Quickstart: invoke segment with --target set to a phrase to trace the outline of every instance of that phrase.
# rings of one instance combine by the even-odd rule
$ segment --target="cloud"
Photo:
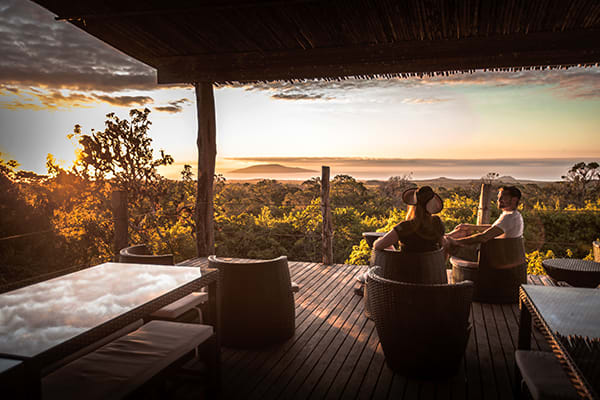
[[[325,100],[332,99],[331,97],[325,97],[324,95],[320,94],[298,93],[275,93],[270,97],[274,99],[287,100],[317,100],[321,99]]]
[[[508,72],[504,71],[478,71],[428,77],[422,77],[362,80],[357,78],[348,78],[337,81],[306,80],[301,82],[280,82],[227,85],[231,87],[238,87],[248,91],[261,91],[271,93],[271,98],[287,100],[324,99],[331,100],[351,96],[352,92],[360,91],[398,89],[411,89],[439,87],[473,86],[484,87],[536,87],[549,90],[552,95],[573,99],[600,99],[600,68],[596,67],[557,69],[537,69]],[[402,102],[412,104],[430,104],[442,101],[449,101],[453,99],[424,99]]]
[[[70,93],[64,94],[60,91],[56,90],[40,92],[27,91],[20,89],[14,92],[19,98],[8,101],[4,101],[0,102],[0,107],[13,110],[18,109],[25,109],[40,110],[47,109],[54,110],[62,108],[77,107],[89,107],[89,104],[97,102],[92,96],[81,93]]]
[[[562,69],[528,70],[513,72],[488,72],[480,71],[470,74],[461,74],[429,78],[425,81],[435,84],[449,86],[461,85],[501,87],[510,86],[516,87],[521,86],[535,86],[549,89],[553,95],[573,99],[600,99],[600,68],[596,67],[589,67]]]
[[[157,86],[155,69],[120,52],[69,23],[55,21],[53,15],[31,1],[13,0],[3,0],[0,12],[0,81],[13,87],[38,87],[50,90],[94,91],[107,93],[128,90],[153,90],[189,86],[185,85]],[[291,101],[296,100],[327,101],[346,98],[356,91],[381,90],[404,88],[414,88],[462,86],[536,86],[549,90],[552,95],[573,99],[600,99],[600,67],[560,70],[526,70],[515,72],[479,72],[406,78],[364,80],[353,78],[345,78],[339,81],[306,80],[301,82],[283,82],[228,85],[242,88],[246,90],[268,92],[274,99]],[[156,106],[158,111],[169,112],[181,112],[177,104]],[[423,102],[414,104],[430,104]]]
[[[93,95],[93,98],[97,99],[109,104],[122,107],[142,106],[154,102],[152,98],[148,96],[121,96],[99,95]]]
[[[54,89],[50,90],[40,90],[36,88],[26,89],[4,85],[0,85],[0,94],[7,96],[12,97],[12,100],[6,101],[0,101],[0,108],[4,108],[13,110],[22,109],[43,110],[45,109],[52,110],[77,107],[82,108],[87,108],[102,102],[115,106],[122,107],[135,107],[153,103],[154,101],[150,96],[136,96],[88,93]]]
[[[432,104],[450,101],[452,99],[448,98],[405,98],[402,102],[402,103],[407,104]]]
[[[82,91],[94,90],[108,92],[123,90],[154,90],[174,86],[158,86],[154,69],[118,51],[67,22],[57,22],[51,13],[30,1],[14,0],[5,0],[0,8],[0,81],[15,86],[35,86],[51,89],[66,89]]]
[[[179,113],[183,111],[183,106],[186,105],[193,103],[187,98],[182,98],[182,99],[171,101],[167,105],[163,106],[158,106],[154,107],[155,110],[160,112],[164,112],[174,114]]]

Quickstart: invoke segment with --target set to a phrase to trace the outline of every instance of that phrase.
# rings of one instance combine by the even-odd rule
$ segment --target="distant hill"
[[[483,181],[480,179],[457,179],[442,177],[422,180],[412,180],[410,181],[420,186],[425,185],[429,185],[435,187],[444,187],[446,188],[461,187],[473,185],[480,185]],[[495,186],[502,185],[516,185],[535,184],[542,186],[551,184],[554,182],[532,180],[528,179],[517,179],[510,176],[503,176],[494,180],[493,183]]]
[[[278,164],[262,164],[229,171],[229,173],[242,174],[284,174],[307,173],[317,173],[318,171],[301,168],[293,167],[288,167]]]
[[[434,188],[444,187],[450,189],[458,187],[462,187],[481,186],[481,179],[469,178],[462,179],[456,178],[438,177],[440,178],[425,179],[421,180],[415,179],[409,180],[413,183],[419,186],[429,185]],[[494,180],[494,186],[505,185],[518,185],[535,184],[541,187],[555,183],[551,181],[539,181],[527,179],[518,179],[508,176],[504,176]],[[305,179],[288,179],[266,178],[234,179],[227,178],[227,182],[232,183],[248,183],[253,184],[265,179],[274,179],[281,183],[294,185],[298,185],[305,181]],[[387,180],[369,179],[367,180],[357,179],[370,188],[377,187],[384,183]]]

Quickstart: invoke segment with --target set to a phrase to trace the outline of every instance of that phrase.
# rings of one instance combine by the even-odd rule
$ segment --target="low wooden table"
[[[520,289],[520,305],[521,311],[520,320],[518,349],[523,350],[531,350],[531,339],[532,317],[539,322],[543,333],[578,394],[583,398],[590,399],[598,398],[599,384],[597,377],[599,369],[592,367],[600,360],[600,355],[595,346],[574,348],[571,344],[573,340],[581,342],[587,341],[597,343],[600,339],[600,290],[584,288],[554,287],[531,285],[522,285]],[[590,360],[596,359],[595,363],[590,364]]]
[[[587,260],[564,258],[558,258],[556,259],[548,259],[543,261],[542,265],[546,272],[553,280],[566,282],[572,286],[594,288],[600,284],[600,263]]]

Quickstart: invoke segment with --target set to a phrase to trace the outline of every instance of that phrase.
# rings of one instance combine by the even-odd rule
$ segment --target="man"
[[[483,225],[461,224],[457,226],[454,230],[445,236],[448,247],[448,252],[453,255],[461,252],[459,247],[473,246],[495,238],[513,238],[522,237],[523,233],[523,219],[520,213],[517,209],[521,197],[521,193],[519,189],[513,186],[503,186],[498,193],[498,207],[503,211],[500,216],[492,225]]]

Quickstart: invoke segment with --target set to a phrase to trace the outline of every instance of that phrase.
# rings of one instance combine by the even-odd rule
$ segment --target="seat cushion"
[[[568,377],[554,354],[550,352],[530,351],[517,350],[515,354],[516,363],[527,386],[531,394],[534,399],[577,399],[579,398]]]
[[[43,374],[44,376],[81,357],[129,333],[134,331],[143,325],[143,320],[140,319],[118,330],[72,354],[52,364],[44,369]]]
[[[151,314],[151,318],[166,319],[173,320],[178,318],[191,309],[207,301],[208,299],[208,293],[202,292],[194,292],[162,308]]]
[[[76,360],[42,379],[43,399],[119,399],[132,392],[180,358],[211,337],[213,333],[213,326],[162,321],[152,321],[137,330],[110,343]]]

